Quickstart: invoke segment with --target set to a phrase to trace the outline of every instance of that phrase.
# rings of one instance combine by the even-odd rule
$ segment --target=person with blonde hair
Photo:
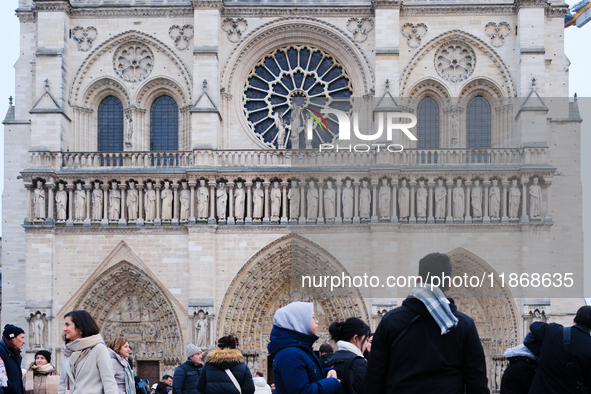
[[[118,388],[120,394],[135,394],[136,392],[133,372],[130,364],[128,360],[130,352],[130,345],[126,338],[122,337],[116,337],[108,343],[109,353],[110,354],[113,367],[114,375]]]
[[[32,362],[23,379],[25,394],[57,394],[59,389],[59,375],[54,365],[51,364],[51,353],[45,350],[41,350],[35,353],[35,361]]]

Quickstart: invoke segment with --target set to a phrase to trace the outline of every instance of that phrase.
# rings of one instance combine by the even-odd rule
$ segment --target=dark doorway
[[[159,361],[137,361],[137,368],[135,373],[142,379],[148,379],[150,383],[150,386],[159,381],[161,377],[159,376],[160,372]]]

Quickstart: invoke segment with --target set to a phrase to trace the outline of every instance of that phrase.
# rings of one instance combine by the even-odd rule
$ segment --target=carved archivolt
[[[403,36],[406,38],[408,46],[412,48],[416,48],[420,46],[421,40],[424,36],[425,37],[428,31],[427,25],[423,23],[414,24],[410,23],[405,23],[402,27],[401,31]]]
[[[164,363],[164,370],[171,370],[184,360],[183,353],[184,345],[180,323],[177,317],[173,306],[157,283],[145,272],[127,261],[123,261],[106,270],[83,291],[73,309],[82,309],[88,311],[97,321],[102,328],[102,333],[106,341],[118,336],[127,337],[134,350],[134,358],[152,360],[157,359]]]
[[[341,321],[353,315],[369,322],[369,315],[358,288],[339,288],[332,292],[325,288],[301,288],[301,275],[312,275],[320,272],[324,275],[348,275],[344,267],[329,253],[318,245],[300,236],[292,234],[283,237],[268,245],[251,258],[236,275],[228,288],[221,307],[217,327],[218,336],[224,333],[234,333],[241,339],[242,349],[249,350],[266,351],[268,336],[272,328],[274,311],[293,301],[305,301],[314,302],[316,313],[319,319],[321,338],[327,331],[330,322]]]
[[[140,88],[137,95],[136,104],[139,107],[147,109],[152,100],[163,94],[169,95],[179,103],[179,108],[190,104],[187,94],[175,81],[162,77],[160,78],[156,78],[148,81],[142,86]]]
[[[417,82],[410,90],[408,106],[413,109],[417,107],[421,99],[427,96],[434,98],[441,105],[445,103],[449,103],[451,98],[449,91],[443,84],[435,80],[429,78]]]
[[[484,31],[487,36],[491,39],[491,44],[496,47],[500,47],[504,44],[504,40],[506,36],[508,36],[511,32],[511,25],[507,22],[501,22],[498,24],[494,22],[489,22],[485,27]]]
[[[77,72],[70,91],[69,102],[72,105],[76,105],[79,99],[79,96],[84,87],[83,84],[90,69],[99,59],[102,55],[119,50],[119,46],[126,47],[131,43],[138,43],[144,48],[150,48],[151,51],[156,51],[168,57],[176,67],[179,70],[172,73],[179,74],[187,90],[190,99],[192,95],[192,78],[189,70],[178,56],[166,45],[157,39],[141,32],[132,30],[115,36],[98,46],[85,60]],[[119,56],[111,61],[118,63]]]
[[[78,49],[85,52],[91,50],[93,42],[98,36],[98,32],[96,28],[92,26],[85,28],[81,26],[77,26],[72,29],[72,37],[77,43]]]
[[[466,106],[470,99],[479,95],[483,96],[489,100],[502,99],[503,97],[503,93],[500,87],[493,81],[487,78],[482,77],[475,80],[470,81],[463,86],[458,97],[459,97],[459,104]],[[494,106],[499,104],[498,101],[490,104]]]
[[[226,32],[229,41],[234,43],[240,41],[243,33],[247,30],[248,26],[246,19],[242,18],[225,18],[222,22],[221,28]]]
[[[125,87],[120,82],[108,77],[106,77],[97,81],[90,85],[84,94],[83,106],[89,108],[97,108],[102,99],[110,95],[114,95],[121,101],[124,108],[128,107],[131,103],[129,93]]]
[[[474,49],[478,49],[488,55],[492,62],[497,65],[499,71],[503,79],[503,97],[515,97],[515,87],[511,75],[507,66],[503,60],[492,47],[488,45],[480,39],[468,33],[458,30],[454,30],[440,35],[431,40],[426,44],[412,57],[411,61],[407,64],[402,73],[400,81],[401,93],[401,97],[407,96],[407,86],[414,69],[424,56],[441,47],[442,44],[455,41]]]
[[[373,30],[374,24],[373,19],[366,17],[361,18],[351,18],[348,20],[347,27],[352,34],[356,42],[362,42],[366,41],[369,33]]]
[[[181,27],[177,25],[173,25],[169,30],[169,34],[170,38],[174,41],[176,48],[180,50],[184,50],[189,48],[190,41],[194,36],[194,29],[192,25],[185,25]]]

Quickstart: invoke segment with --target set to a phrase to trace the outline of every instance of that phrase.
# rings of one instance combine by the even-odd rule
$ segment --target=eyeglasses
[[[314,315],[312,318],[312,319],[318,323],[318,318]]]

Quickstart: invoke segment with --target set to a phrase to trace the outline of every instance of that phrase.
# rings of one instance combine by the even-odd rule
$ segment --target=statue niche
[[[38,310],[35,312],[30,314],[29,318],[27,318],[29,325],[29,331],[28,329],[29,336],[28,340],[30,348],[35,350],[48,348],[48,329],[49,325],[46,313],[42,313],[42,312]]]

